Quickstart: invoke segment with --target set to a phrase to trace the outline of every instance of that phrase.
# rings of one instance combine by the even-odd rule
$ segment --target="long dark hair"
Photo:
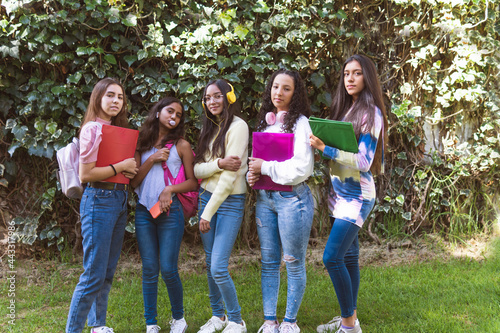
[[[383,118],[383,131],[378,139],[383,139],[384,145],[387,141],[387,132],[388,124],[385,106],[383,100],[383,95],[375,65],[372,60],[363,55],[353,55],[345,61],[340,74],[339,83],[334,95],[330,109],[330,118],[334,120],[340,120],[352,122],[356,136],[359,139],[360,134],[370,132],[374,125],[376,116],[375,107],[380,108]],[[344,81],[344,72],[346,65],[352,61],[356,61],[361,65],[364,83],[364,88],[354,103],[352,96],[347,93]],[[379,174],[381,171],[382,155],[385,148],[380,141],[377,145],[375,156],[370,170],[375,174]]]
[[[196,155],[193,163],[206,162],[205,155],[209,150],[210,143],[213,139],[214,141],[208,158],[211,159],[225,156],[225,136],[234,118],[234,113],[238,111],[239,106],[236,102],[232,104],[228,103],[227,95],[232,89],[228,82],[222,79],[218,79],[216,80],[211,80],[205,87],[203,93],[202,102],[204,106],[204,110],[203,123],[195,153]],[[208,109],[204,102],[207,88],[214,84],[217,86],[223,95],[223,110],[221,114],[215,117]]]
[[[101,105],[101,101],[108,87],[112,85],[118,85],[122,89],[123,95],[123,103],[122,108],[118,114],[111,119],[111,124],[115,126],[126,127],[129,125],[127,117],[127,113],[128,107],[127,100],[124,87],[118,80],[108,77],[103,79],[96,83],[92,91],[87,109],[82,123],[80,128],[82,128],[87,122],[91,121],[95,121],[98,115],[103,112]]]
[[[262,104],[258,116],[258,124],[255,131],[263,131],[267,126],[265,119],[267,113],[272,112],[275,108],[272,102],[271,90],[275,77],[280,74],[284,74],[293,78],[294,82],[294,92],[290,103],[289,110],[284,120],[283,129],[285,133],[292,133],[297,119],[302,115],[308,117],[311,115],[311,111],[306,89],[303,81],[298,72],[284,69],[280,69],[273,73],[268,82],[262,97]]]
[[[159,118],[157,118],[157,113],[162,111],[161,110],[165,107],[175,103],[179,104],[181,106],[182,112],[178,126],[177,126],[161,139],[160,147],[164,147],[167,141],[174,141],[174,145],[181,138],[184,136],[184,126],[185,118],[184,107],[180,100],[174,97],[164,97],[151,108],[147,117],[140,130],[137,146],[137,152],[142,153],[152,148],[157,141],[159,134]]]

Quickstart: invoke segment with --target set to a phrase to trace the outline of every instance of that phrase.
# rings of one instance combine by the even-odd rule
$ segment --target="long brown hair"
[[[147,117],[140,130],[137,147],[137,152],[142,153],[152,148],[155,144],[158,138],[160,125],[159,124],[159,118],[157,118],[157,113],[162,111],[161,110],[165,107],[175,103],[179,104],[181,106],[182,112],[178,126],[168,132],[161,140],[160,147],[164,147],[167,141],[174,141],[174,145],[181,138],[184,136],[184,128],[185,116],[184,107],[180,100],[174,97],[164,97],[151,108]]]
[[[237,102],[231,104],[228,102],[227,95],[232,89],[228,82],[222,79],[215,80],[212,80],[206,85],[204,89],[202,102],[204,106],[204,110],[203,123],[195,153],[196,154],[194,163],[205,162],[205,154],[208,152],[210,153],[208,158],[213,159],[218,157],[223,158],[225,154],[225,137],[234,117],[234,113],[238,111],[239,105]],[[207,88],[213,84],[215,84],[221,92],[223,96],[223,112],[217,117],[208,111],[204,101],[205,99]],[[214,140],[212,147],[212,150],[209,152],[209,147],[212,140]]]
[[[369,133],[374,126],[376,113],[376,106],[381,111],[383,118],[383,130],[379,138],[383,140],[377,144],[376,152],[370,169],[374,175],[381,173],[382,155],[385,150],[385,144],[387,141],[387,132],[388,124],[385,106],[383,100],[383,95],[375,65],[371,59],[363,55],[353,55],[345,61],[340,74],[339,83],[335,92],[330,109],[330,119],[352,122],[356,136],[358,140],[361,133]],[[364,88],[354,103],[352,96],[347,93],[344,81],[344,72],[346,65],[353,61],[357,61],[361,65],[363,76]]]
[[[128,127],[129,123],[127,117],[128,105],[124,87],[118,80],[111,78],[105,78],[96,83],[92,91],[87,109],[82,123],[80,128],[82,128],[86,123],[91,121],[95,121],[99,114],[104,111],[102,110],[101,103],[102,98],[106,92],[107,88],[112,85],[118,85],[122,89],[123,95],[123,103],[122,108],[118,114],[111,119],[111,124],[117,126],[124,127]]]
[[[292,133],[295,124],[300,115],[308,117],[311,115],[311,111],[306,89],[303,81],[298,72],[284,69],[280,69],[272,74],[267,84],[264,92],[262,96],[262,102],[258,117],[258,124],[255,131],[263,131],[267,126],[265,119],[267,113],[272,112],[275,108],[272,102],[271,91],[274,80],[278,74],[283,74],[290,76],[294,81],[294,90],[287,115],[285,117],[283,127],[285,133]]]

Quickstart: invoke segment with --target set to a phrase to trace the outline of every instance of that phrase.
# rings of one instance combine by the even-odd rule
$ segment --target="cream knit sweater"
[[[238,156],[241,160],[241,166],[239,170],[235,172],[224,170],[219,168],[218,163],[219,158],[213,159],[209,159],[209,153],[205,157],[206,162],[194,164],[194,171],[196,178],[202,179],[201,187],[206,190],[213,193],[203,212],[201,217],[209,222],[223,202],[229,195],[236,194],[242,194],[247,192],[247,188],[245,176],[248,169],[247,161],[248,157],[248,150],[249,130],[245,121],[235,115],[226,135],[225,140],[225,157],[230,156]],[[209,145],[209,150],[211,151],[214,138]]]

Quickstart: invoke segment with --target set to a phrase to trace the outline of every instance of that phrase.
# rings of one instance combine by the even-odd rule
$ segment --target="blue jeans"
[[[228,264],[230,255],[242,222],[244,213],[245,194],[237,194],[235,195],[229,195],[219,208],[210,221],[210,230],[206,233],[201,233],[201,237],[206,256],[207,274],[209,290],[209,298],[213,316],[222,317],[224,314],[224,303],[227,309],[228,320],[238,323],[242,322],[241,315],[241,308],[239,304],[235,287],[228,270]],[[212,194],[204,189],[200,189],[200,201],[199,218],[201,218],[202,213]]]
[[[359,258],[359,250],[358,233],[360,228],[353,223],[340,219],[335,219],[324,251],[323,260],[324,264],[327,269],[334,287],[341,310],[341,316],[345,318],[351,317],[357,307],[357,300],[360,281]]]
[[[283,260],[286,265],[288,281],[287,290],[287,303],[284,321],[295,323],[305,290],[306,284],[306,274],[305,259],[314,213],[314,207],[313,198],[309,188],[305,183],[293,187],[293,192],[286,192],[259,190],[257,194],[256,213],[257,228],[261,249],[262,262],[261,281],[264,315],[265,320],[277,320],[277,307],[280,278],[281,253],[283,249]]]
[[[108,298],[117,264],[121,252],[127,217],[127,191],[113,190],[107,190],[87,187],[83,194],[80,205],[83,242],[83,266],[84,270],[74,291],[70,307],[66,328],[67,333],[81,332],[85,325],[86,316],[88,327],[105,326]]]
[[[142,284],[144,304],[144,314],[147,325],[155,325],[157,322],[157,306],[158,284],[159,271],[167,287],[171,307],[172,317],[177,320],[183,318],[183,289],[178,270],[178,262],[179,252],[184,231],[184,217],[181,204],[177,196],[174,196],[169,213],[162,213],[155,220],[151,215],[147,209],[141,204],[137,204],[135,224],[136,235],[142,262]]]

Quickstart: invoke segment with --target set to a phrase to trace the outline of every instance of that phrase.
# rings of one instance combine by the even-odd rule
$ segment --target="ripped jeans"
[[[264,320],[277,320],[277,307],[280,278],[281,252],[283,249],[283,260],[286,264],[287,274],[287,300],[284,321],[294,323],[305,291],[306,283],[306,276],[305,259],[314,213],[314,207],[313,198],[309,188],[306,184],[302,183],[293,187],[293,192],[259,190],[257,195],[256,212],[257,229],[260,242],[262,260],[261,283],[264,313]]]

